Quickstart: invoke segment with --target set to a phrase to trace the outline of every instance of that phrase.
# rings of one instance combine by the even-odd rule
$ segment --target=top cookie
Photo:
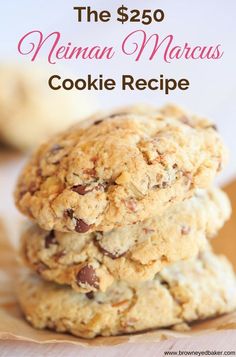
[[[106,116],[100,115],[80,123],[66,131],[56,136],[40,147],[30,160],[24,169],[18,181],[15,196],[17,205],[22,212],[31,218],[36,220],[41,227],[47,230],[72,231],[83,233],[89,231],[107,231],[120,226],[132,224],[163,213],[165,209],[172,204],[191,196],[196,188],[206,188],[210,186],[217,172],[221,170],[226,158],[226,152],[223,144],[213,124],[207,120],[189,115],[174,107],[167,107],[160,111],[151,109],[144,114],[143,110],[118,112]]]

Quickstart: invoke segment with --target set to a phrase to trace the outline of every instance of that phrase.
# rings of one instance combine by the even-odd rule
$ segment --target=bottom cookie
[[[236,281],[234,273],[230,264],[225,257],[215,255],[209,251],[200,254],[198,258],[193,260],[180,262],[163,269],[153,280],[137,285],[131,286],[123,281],[115,283],[104,293],[100,292],[83,294],[74,291],[69,287],[47,282],[27,270],[23,270],[18,289],[19,301],[27,320],[35,327],[40,329],[47,328],[61,332],[68,332],[74,335],[87,338],[92,338],[98,335],[106,336],[137,332],[149,329],[168,327],[185,322],[190,322],[216,316],[234,310],[236,306]]]

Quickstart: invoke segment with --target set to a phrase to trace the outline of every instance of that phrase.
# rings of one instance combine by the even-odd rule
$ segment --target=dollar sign
[[[118,8],[117,12],[120,17],[117,18],[117,21],[122,22],[120,23],[124,24],[124,22],[128,21],[129,17],[126,13],[126,11],[129,9],[123,5],[119,8]]]

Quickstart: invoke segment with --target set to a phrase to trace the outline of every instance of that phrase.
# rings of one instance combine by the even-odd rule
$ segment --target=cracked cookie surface
[[[81,234],[72,232],[66,233],[53,231],[49,232],[42,229],[36,225],[29,227],[22,236],[21,255],[25,263],[43,277],[44,279],[62,284],[67,284],[79,292],[104,291],[116,280],[123,280],[132,284],[151,279],[166,266],[177,261],[188,259],[194,257],[208,245],[207,238],[213,237],[229,217],[231,212],[230,203],[225,193],[218,188],[207,190],[197,190],[193,197],[173,206],[161,216],[157,216],[136,224],[120,228],[107,232],[96,232]]]
[[[92,338],[98,335],[106,336],[143,331],[149,329],[168,327],[178,324],[200,320],[232,311],[236,308],[236,281],[232,268],[227,259],[221,256],[217,256],[207,250],[196,259],[178,263],[163,269],[153,280],[132,286],[122,281],[113,284],[105,294],[101,292],[85,294],[80,294],[67,287],[44,281],[36,275],[24,270],[19,282],[18,293],[20,304],[27,320],[35,327],[40,329],[47,328],[61,332],[68,332],[81,337]]]
[[[66,232],[72,231],[80,233],[96,231],[108,231],[114,228],[139,222],[153,216],[162,214],[170,205],[191,196],[196,188],[206,188],[210,186],[217,172],[221,170],[227,155],[222,141],[213,124],[207,120],[192,116],[174,107],[167,107],[159,111],[151,109],[145,113],[139,109],[125,113],[117,112],[103,117],[98,115],[80,123],[67,131],[56,136],[40,147],[30,160],[23,170],[18,182],[15,195],[17,205],[21,212],[37,222],[41,227],[47,230],[56,230]]]

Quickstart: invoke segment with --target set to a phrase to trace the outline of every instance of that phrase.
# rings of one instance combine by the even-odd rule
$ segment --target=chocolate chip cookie
[[[22,150],[26,150],[31,149],[40,144],[54,134],[66,129],[71,125],[77,122],[79,119],[92,114],[95,109],[95,102],[82,92],[76,93],[69,91],[60,92],[51,90],[48,85],[48,79],[51,71],[35,64],[32,67],[28,65],[19,65],[13,64],[0,64],[0,141]]]
[[[168,327],[182,323],[188,323],[196,320],[200,320],[219,315],[231,311],[236,308],[236,280],[231,266],[225,257],[217,256],[210,252],[205,252],[200,254],[198,258],[189,261],[181,262],[165,268],[152,280],[136,285],[130,285],[121,281],[113,284],[106,293],[100,292],[85,294],[78,293],[67,287],[44,281],[36,275],[27,271],[22,274],[18,289],[19,300],[26,318],[33,326],[40,329],[47,328],[61,332],[68,332],[80,337],[92,338],[98,335],[105,336],[137,332],[149,329]]]
[[[69,284],[74,289],[80,292],[87,292],[100,290],[104,291],[116,280],[123,280],[129,283],[136,283],[154,278],[155,274],[168,265],[174,262],[194,257],[198,254],[200,250],[205,249],[208,243],[207,238],[213,237],[229,217],[231,211],[228,197],[219,189],[211,189],[207,191],[197,190],[193,197],[173,206],[161,216],[157,216],[136,224],[120,228],[107,232],[96,232],[80,234],[72,232],[64,233],[53,231],[48,232],[35,225],[31,226],[23,235],[21,253],[26,264],[47,280],[63,284]]]
[[[178,109],[173,109],[150,110],[145,114],[141,112],[118,112],[105,116],[99,115],[92,119],[84,121],[59,135],[55,136],[48,142],[41,146],[26,165],[18,181],[15,195],[17,207],[26,215],[37,222],[43,229],[82,233],[97,231],[109,231],[115,228],[136,223],[163,213],[171,205],[191,196],[196,188],[207,188],[211,185],[216,173],[220,171],[226,160],[226,151],[220,137],[212,123],[204,119],[189,115]]]

